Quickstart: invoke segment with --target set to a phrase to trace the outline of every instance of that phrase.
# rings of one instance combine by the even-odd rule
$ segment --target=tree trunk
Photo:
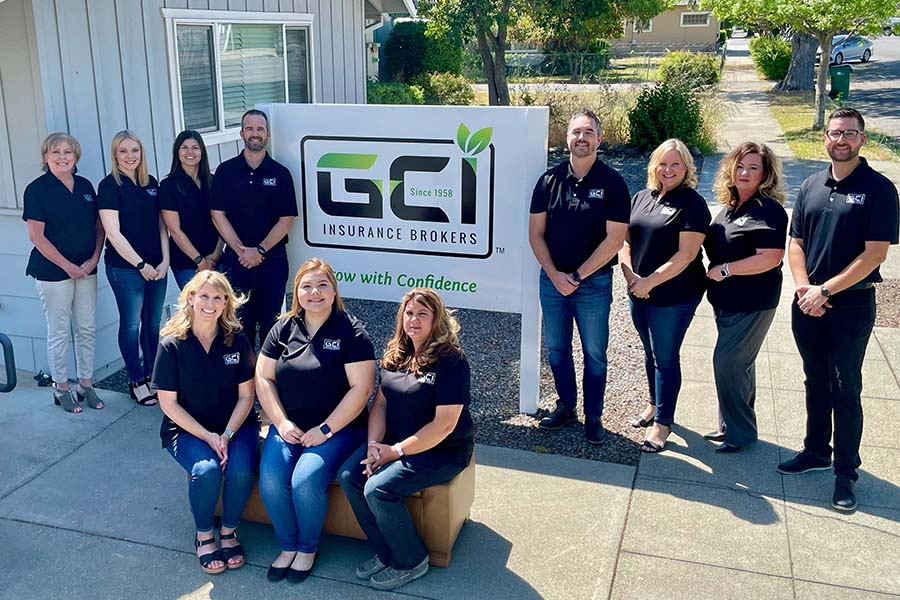
[[[476,35],[479,51],[483,64],[483,70],[487,84],[489,99],[489,105],[494,106],[498,105],[498,92],[495,79],[495,68],[493,56],[490,50],[487,37],[489,34],[483,31],[478,31]]]
[[[831,31],[823,33],[819,31],[818,40],[821,50],[820,61],[818,72],[815,99],[815,105],[814,120],[812,126],[813,130],[820,130],[824,128],[824,118],[826,99],[826,86],[829,76],[829,64],[832,45],[831,43],[833,35]]]
[[[506,27],[499,28],[496,38],[492,32],[479,29],[476,33],[476,37],[480,54],[483,62],[483,68],[487,84],[489,96],[489,104],[493,106],[509,106],[510,102],[508,85],[505,73],[506,65],[505,59]]]
[[[818,42],[816,38],[807,34],[795,32],[791,40],[791,59],[788,71],[785,78],[774,87],[774,91],[810,91],[814,90],[815,72],[815,55]]]

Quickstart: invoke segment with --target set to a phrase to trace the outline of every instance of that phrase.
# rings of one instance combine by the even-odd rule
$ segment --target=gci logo
[[[420,254],[488,258],[492,252],[495,148],[491,143],[491,127],[472,132],[464,125],[460,125],[455,139],[352,138],[348,137],[308,136],[301,141],[305,238],[309,246],[363,249]]]

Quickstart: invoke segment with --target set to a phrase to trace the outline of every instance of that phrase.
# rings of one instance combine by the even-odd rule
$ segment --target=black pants
[[[288,275],[288,261],[284,247],[267,254],[260,266],[250,269],[241,266],[235,253],[227,249],[222,258],[222,269],[236,291],[249,296],[248,301],[238,310],[238,317],[243,325],[243,329],[252,346],[257,348],[255,328],[259,327],[259,346],[263,341],[274,324],[282,307]]]
[[[859,450],[863,424],[863,414],[861,402],[862,382],[862,364],[875,319],[875,290],[871,288],[838,293],[830,301],[832,307],[821,317],[809,317],[799,309],[795,298],[792,308],[792,330],[802,360],[805,378],[807,421],[804,449],[822,457],[830,457],[832,453],[831,439],[834,432],[834,469],[836,474],[858,479],[856,470],[861,464]]]

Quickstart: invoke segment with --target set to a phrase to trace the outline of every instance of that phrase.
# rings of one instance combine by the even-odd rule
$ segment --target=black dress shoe
[[[268,569],[267,573],[267,577],[268,581],[273,582],[279,582],[283,580],[287,577],[289,566],[281,567],[276,567],[272,564]]]
[[[836,475],[835,486],[832,503],[832,506],[836,509],[843,512],[851,512],[856,511],[857,503],[854,491],[854,481],[849,477],[845,475]]]
[[[715,450],[716,453],[738,453],[743,450],[743,446],[739,446],[730,444],[726,442],[718,446]]]
[[[541,429],[552,430],[560,429],[570,423],[577,421],[576,415],[568,410],[558,405],[555,410],[539,422],[539,426]]]
[[[723,432],[717,431],[713,431],[703,435],[704,439],[715,442],[724,442],[727,435]]]
[[[590,444],[597,445],[603,444],[607,440],[608,434],[607,430],[604,428],[600,419],[586,419],[585,424],[585,433],[587,440]]]

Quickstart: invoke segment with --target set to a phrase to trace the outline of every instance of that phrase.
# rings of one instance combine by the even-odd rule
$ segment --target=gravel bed
[[[900,279],[886,279],[881,283],[876,285],[876,301],[877,307],[875,325],[879,327],[883,327],[900,328]]]
[[[630,427],[629,420],[639,412],[649,397],[643,366],[643,352],[630,318],[624,281],[617,270],[614,277],[614,300],[611,308],[608,379],[603,420],[611,435],[601,447],[586,443],[583,430],[583,412],[579,388],[578,414],[581,422],[551,433],[537,428],[538,420],[554,409],[557,398],[545,350],[542,352],[539,412],[533,416],[520,413],[518,408],[520,317],[516,315],[476,310],[459,309],[456,314],[461,326],[461,340],[472,370],[472,404],[470,409],[477,426],[476,441],[485,444],[637,466],[644,430]],[[392,333],[398,307],[395,303],[353,299],[346,299],[347,309],[364,321],[379,355]],[[646,180],[647,156],[629,149],[601,150],[601,158],[622,174],[632,192],[642,189]],[[98,383],[98,387],[127,393],[127,376],[121,371]],[[576,371],[581,376],[583,360],[577,332],[574,340]],[[566,159],[568,154],[554,150],[548,158],[551,165]]]

